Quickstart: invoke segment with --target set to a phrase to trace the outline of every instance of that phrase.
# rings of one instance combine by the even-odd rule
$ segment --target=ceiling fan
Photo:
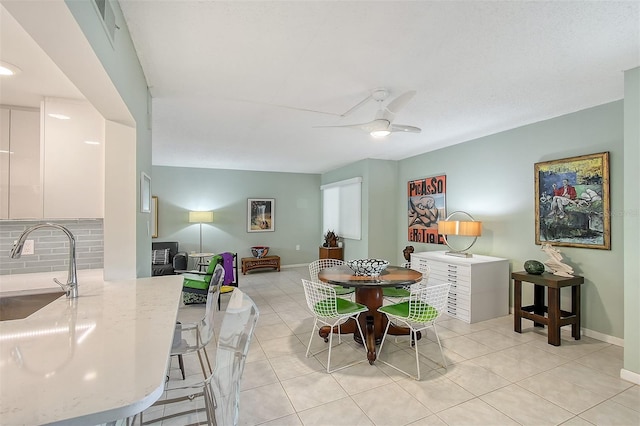
[[[393,132],[407,132],[420,133],[421,129],[414,126],[398,124],[394,124],[393,121],[396,115],[413,97],[417,91],[409,91],[402,94],[390,102],[384,108],[383,103],[390,93],[385,89],[375,89],[371,95],[359,103],[349,111],[353,110],[372,98],[378,103],[379,107],[375,117],[372,121],[366,123],[346,125],[324,126],[315,126],[318,127],[339,127],[359,129],[364,131],[377,138],[384,137]],[[345,113],[343,116],[349,114]]]

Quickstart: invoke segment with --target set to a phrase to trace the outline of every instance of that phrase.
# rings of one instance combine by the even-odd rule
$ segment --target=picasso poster
[[[446,175],[440,175],[414,180],[408,182],[408,241],[413,242],[421,243],[444,244],[444,239],[438,233],[438,221],[446,219],[446,206],[445,202],[446,186]]]

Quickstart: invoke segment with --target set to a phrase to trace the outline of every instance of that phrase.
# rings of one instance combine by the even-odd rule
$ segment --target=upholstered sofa
[[[186,252],[180,252],[178,242],[152,242],[152,276],[171,275],[175,274],[175,270],[186,270],[187,268],[188,256]]]

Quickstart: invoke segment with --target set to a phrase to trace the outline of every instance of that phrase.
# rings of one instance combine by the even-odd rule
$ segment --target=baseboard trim
[[[628,381],[637,385],[640,385],[640,374],[628,370],[622,369],[621,368],[620,374],[620,378],[626,381]]]
[[[590,329],[582,328],[581,330],[583,335],[589,337],[608,343],[612,344],[617,346],[624,347],[624,339],[619,338],[614,336],[607,335]]]
[[[622,347],[624,347],[624,339],[619,338],[614,336],[607,335],[596,331],[584,328],[581,328],[581,334],[585,336],[589,337],[611,344]],[[513,307],[509,306],[509,313],[513,316]]]
[[[281,269],[284,269],[298,267],[308,266],[308,263],[303,263],[305,264],[299,264],[283,265],[282,264]]]

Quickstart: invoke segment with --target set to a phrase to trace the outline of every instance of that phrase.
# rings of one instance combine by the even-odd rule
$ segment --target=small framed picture
[[[151,233],[152,233],[151,237],[154,238],[158,238],[158,197],[156,196],[152,196],[151,213]]]
[[[146,173],[142,172],[140,180],[140,211],[143,213],[151,213],[151,179]]]
[[[247,206],[247,232],[269,232],[275,230],[274,223],[275,225],[275,199],[255,198],[249,198]]]

